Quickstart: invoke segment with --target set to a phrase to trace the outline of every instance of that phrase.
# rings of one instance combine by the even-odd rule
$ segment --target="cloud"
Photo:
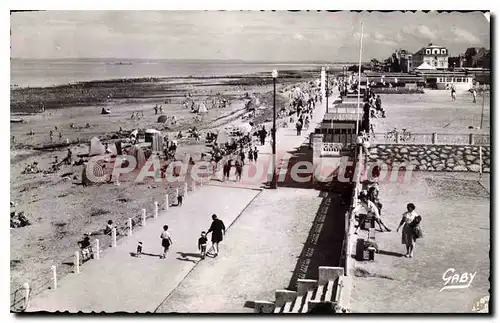
[[[426,39],[433,40],[437,38],[437,37],[436,33],[432,32],[428,26],[424,25],[409,25],[411,26],[406,26],[401,30],[404,34],[413,36],[420,39]],[[401,35],[397,37],[403,38],[404,36]]]
[[[480,40],[475,36],[471,33],[463,29],[456,27],[452,28],[452,32],[455,36],[455,41],[460,42],[464,42],[471,43],[475,44],[480,43]]]

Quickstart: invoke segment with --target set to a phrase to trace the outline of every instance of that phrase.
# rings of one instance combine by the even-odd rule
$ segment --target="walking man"
[[[477,89],[473,88],[472,93],[473,99],[473,103],[476,103],[476,97],[477,95],[476,90]]]
[[[164,231],[161,233],[160,238],[162,242],[161,243],[161,244],[163,248],[163,255],[159,258],[165,259],[170,246],[173,244],[172,242],[170,233],[168,231],[168,225],[164,225],[163,228]]]
[[[214,253],[214,257],[218,256],[219,250],[219,244],[223,239],[223,237],[225,234],[226,229],[224,224],[222,220],[218,219],[216,214],[213,214],[212,217],[213,220],[211,225],[208,231],[207,230],[207,234],[212,233],[211,242],[212,240],[212,248]]]

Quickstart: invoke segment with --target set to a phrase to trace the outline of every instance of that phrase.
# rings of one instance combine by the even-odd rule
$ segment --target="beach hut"
[[[143,150],[139,145],[135,145],[129,150],[128,155],[130,155],[134,157],[136,161],[136,169],[141,169],[144,165],[146,162],[146,160],[145,155]]]
[[[146,130],[145,131],[145,142],[149,142],[152,143],[153,141],[153,136],[156,134],[161,134],[161,132],[155,129],[148,129]]]

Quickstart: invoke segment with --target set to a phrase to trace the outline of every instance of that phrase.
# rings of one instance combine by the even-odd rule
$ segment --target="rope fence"
[[[70,273],[79,274],[84,263],[91,260],[95,261],[99,260],[104,249],[108,247],[116,248],[118,241],[124,238],[133,236],[135,231],[147,225],[148,220],[158,218],[161,211],[168,211],[170,207],[176,205],[178,196],[182,196],[184,201],[189,198],[189,195],[203,187],[206,182],[210,181],[210,176],[197,180],[193,180],[190,185],[187,182],[179,187],[171,189],[164,195],[162,200],[156,200],[145,208],[140,209],[138,214],[122,222],[118,222],[109,235],[110,237],[110,242],[106,243],[108,239],[94,239],[89,247],[77,250],[71,255],[65,258],[58,265],[54,265],[38,274],[34,279],[29,279],[21,286],[14,289],[10,294],[10,309],[14,312],[20,312],[25,311],[29,306],[29,299],[49,289],[56,290],[59,285],[58,279]]]

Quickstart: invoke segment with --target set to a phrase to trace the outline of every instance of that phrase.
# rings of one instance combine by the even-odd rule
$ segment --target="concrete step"
[[[333,301],[332,296],[334,295],[334,291],[336,288],[336,282],[333,280],[329,280],[326,286],[326,291],[324,301],[328,301],[326,302]]]
[[[304,301],[304,303],[300,311],[302,313],[307,313],[308,311],[308,307],[309,301],[311,301],[313,297],[315,290],[313,289],[311,289],[307,291],[306,297]]]
[[[295,300],[294,304],[292,308],[291,313],[300,313],[300,310],[302,306],[305,295],[298,295],[296,299]]]
[[[316,289],[314,299],[313,297],[312,301],[317,302],[321,302],[325,289],[325,285],[323,284],[319,284]]]
[[[296,298],[297,297],[297,293],[296,291],[284,290],[277,290],[275,294],[275,300],[276,308],[274,312],[275,313],[283,313],[290,312],[291,310],[291,306],[293,302]]]

